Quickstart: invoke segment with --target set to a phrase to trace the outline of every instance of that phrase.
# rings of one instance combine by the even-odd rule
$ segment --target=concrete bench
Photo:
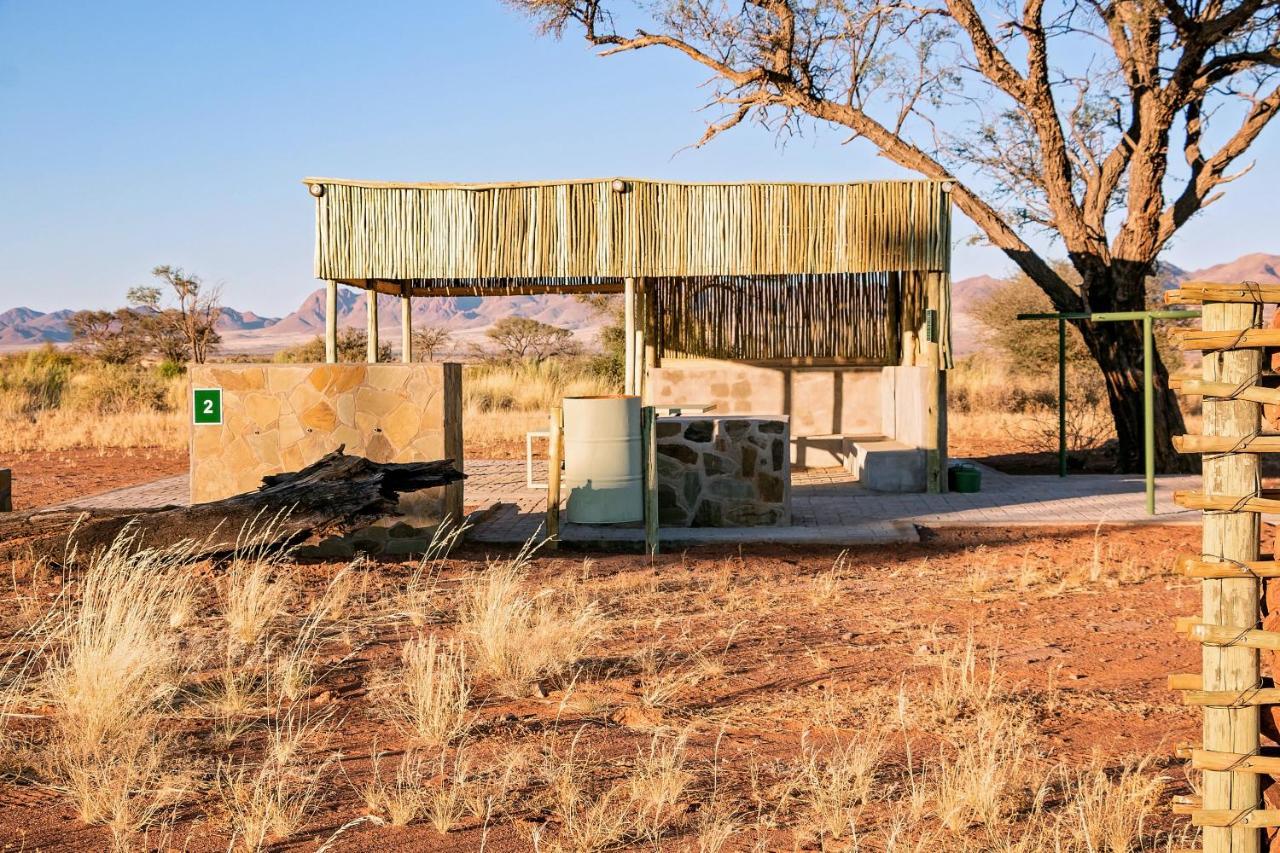
[[[927,458],[924,450],[898,441],[881,437],[867,438],[853,438],[848,440],[849,449],[844,467],[858,478],[860,484],[869,489],[877,491],[902,493],[923,492],[927,490]]]

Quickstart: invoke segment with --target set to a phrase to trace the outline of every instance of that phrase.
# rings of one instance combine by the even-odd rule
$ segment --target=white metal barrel
[[[643,517],[643,481],[640,439],[641,405],[637,396],[566,397],[563,401],[565,468],[562,483],[567,495],[567,521],[590,524],[642,521]]]

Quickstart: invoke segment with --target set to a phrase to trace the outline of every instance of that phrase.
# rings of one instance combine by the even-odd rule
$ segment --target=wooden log
[[[1182,698],[1183,704],[1191,706],[1234,707],[1250,707],[1280,704],[1280,689],[1272,687],[1258,687],[1243,691],[1216,691],[1190,690],[1183,692]]]
[[[380,518],[395,515],[400,493],[448,485],[464,477],[449,460],[414,463],[376,463],[359,456],[345,455],[341,447],[302,470],[265,477],[260,489],[209,503],[151,508],[59,508],[20,513],[0,519],[0,559],[45,558],[59,563],[74,552],[84,555],[107,546],[131,525],[136,526],[141,546],[162,548],[192,541],[192,559],[233,552],[242,528],[254,527],[269,540],[258,540],[263,547],[296,543],[312,535],[344,534]],[[268,535],[262,528],[278,516]]]
[[[12,512],[12,473],[10,469],[0,469],[0,512],[7,513]]]
[[[1271,388],[1249,383],[1242,385],[1220,382],[1209,382],[1198,380],[1184,380],[1176,386],[1180,393],[1186,396],[1214,397],[1224,399],[1237,399],[1265,404],[1280,404],[1280,388]]]
[[[1164,300],[1166,304],[1184,304],[1202,302],[1264,304],[1280,304],[1280,284],[1268,283],[1228,283],[1194,281],[1181,284],[1177,289],[1165,291]]]
[[[548,541],[547,546],[552,549],[557,548],[560,527],[561,471],[563,439],[563,408],[556,407],[551,410],[549,421],[549,437],[546,522]]]
[[[1182,555],[1175,560],[1175,573],[1194,578],[1221,578],[1280,577],[1280,562],[1272,560],[1247,561],[1243,566],[1228,562],[1202,560],[1200,555]]]
[[[1240,626],[1220,625],[1205,623],[1199,623],[1186,627],[1185,633],[1191,639],[1212,647],[1227,648],[1280,650],[1280,632],[1268,631]],[[1256,679],[1246,685],[1219,689],[1239,691],[1252,688],[1257,683]]]
[[[1202,809],[1190,812],[1192,825],[1200,827],[1230,827],[1233,835],[1240,831],[1245,831],[1256,834],[1253,830],[1259,828],[1280,826],[1280,810],[1262,809]],[[1217,853],[1210,845],[1208,832],[1206,835],[1204,851]],[[1235,850],[1237,847],[1223,848],[1223,850]]]
[[[1194,795],[1178,795],[1172,798],[1171,805],[1172,814],[1188,815],[1197,810],[1202,809],[1202,797]]]
[[[1280,329],[1267,329],[1248,328],[1218,331],[1186,330],[1172,329],[1169,334],[1183,351],[1230,351],[1248,349],[1257,349],[1280,346]],[[1242,377],[1240,381],[1248,381],[1249,377]]]
[[[1280,499],[1269,496],[1277,493],[1273,491],[1265,491],[1260,495],[1256,496],[1244,494],[1211,496],[1198,491],[1188,490],[1178,490],[1173,493],[1176,504],[1185,508],[1233,513],[1280,513]],[[1247,454],[1232,454],[1221,458],[1258,458]]]
[[[1259,512],[1280,507],[1280,502],[1251,497],[1242,508],[1238,496],[1253,494],[1260,479],[1258,454],[1226,454],[1204,457],[1202,507],[1224,510],[1204,515],[1201,552],[1243,562],[1258,560],[1260,532]],[[1205,303],[1202,319],[1202,330],[1182,336],[1184,347],[1211,344],[1202,361],[1203,380],[1237,386],[1254,383],[1262,368],[1262,351],[1240,348],[1245,342],[1259,347],[1280,339],[1280,330],[1260,330],[1261,310],[1256,304]],[[1254,626],[1259,610],[1259,583],[1253,578],[1202,579],[1201,614],[1210,625],[1191,629],[1207,640],[1222,626]],[[1229,646],[1202,643],[1201,664],[1205,690],[1238,692],[1257,686],[1260,678],[1259,653],[1253,646],[1238,642]],[[1256,751],[1260,742],[1260,719],[1257,707],[1206,708],[1203,713],[1203,749],[1243,753]],[[1201,791],[1206,813],[1224,810],[1254,816],[1262,801],[1259,778],[1252,774],[1204,771]],[[1206,399],[1203,403],[1202,433],[1209,436],[1238,436],[1258,433],[1261,421],[1260,404],[1251,401]],[[1229,824],[1204,823],[1203,843],[1207,853],[1260,853],[1262,838],[1252,824],[1225,826]],[[1219,643],[1246,639],[1235,634],[1214,640]],[[1233,347],[1224,351],[1212,351],[1223,345]]]
[[[1175,751],[1179,758],[1190,759],[1192,768],[1204,770],[1227,771],[1263,774],[1280,774],[1280,756],[1224,752],[1188,747],[1180,747]]]
[[[1177,673],[1168,675],[1168,688],[1171,690],[1198,690],[1202,688],[1203,684],[1203,679],[1201,673]]]
[[[1238,452],[1261,453],[1280,453],[1280,435],[1228,436],[1179,435],[1173,437],[1172,441],[1175,449],[1181,453],[1215,453]]]

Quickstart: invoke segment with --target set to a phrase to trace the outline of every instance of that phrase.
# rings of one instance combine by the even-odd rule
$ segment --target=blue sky
[[[58,2],[54,0],[0,0],[0,310],[22,304],[41,310],[114,306],[159,263],[177,264],[223,286],[226,305],[276,315],[289,312],[317,285],[311,275],[313,207],[299,179],[306,175],[396,180],[507,180],[618,175],[674,179],[851,180],[905,175],[861,143],[843,145],[844,134],[822,129],[780,147],[769,131],[745,126],[699,150],[679,150],[700,137],[706,121],[700,71],[677,56],[653,51],[598,59],[577,39],[536,38],[529,23],[493,0],[405,2]],[[1272,127],[1254,152],[1259,166],[1207,215],[1192,224],[1164,257],[1191,269],[1256,251],[1277,251],[1273,195],[1280,178],[1280,131]],[[973,229],[959,222],[954,275],[1008,271],[1002,254],[962,242]]]

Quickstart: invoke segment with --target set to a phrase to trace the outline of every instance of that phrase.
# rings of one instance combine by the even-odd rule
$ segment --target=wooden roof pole
[[[412,333],[411,298],[409,285],[405,283],[401,297],[401,359],[404,364],[413,362],[412,341]]]
[[[366,293],[367,317],[367,363],[378,363],[379,337],[378,314],[378,292],[369,289]]]
[[[627,276],[624,280],[624,394],[631,395],[636,393],[635,348],[636,325],[635,320],[635,279]]]
[[[337,282],[329,279],[326,283],[325,346],[325,362],[332,364],[337,362]]]

